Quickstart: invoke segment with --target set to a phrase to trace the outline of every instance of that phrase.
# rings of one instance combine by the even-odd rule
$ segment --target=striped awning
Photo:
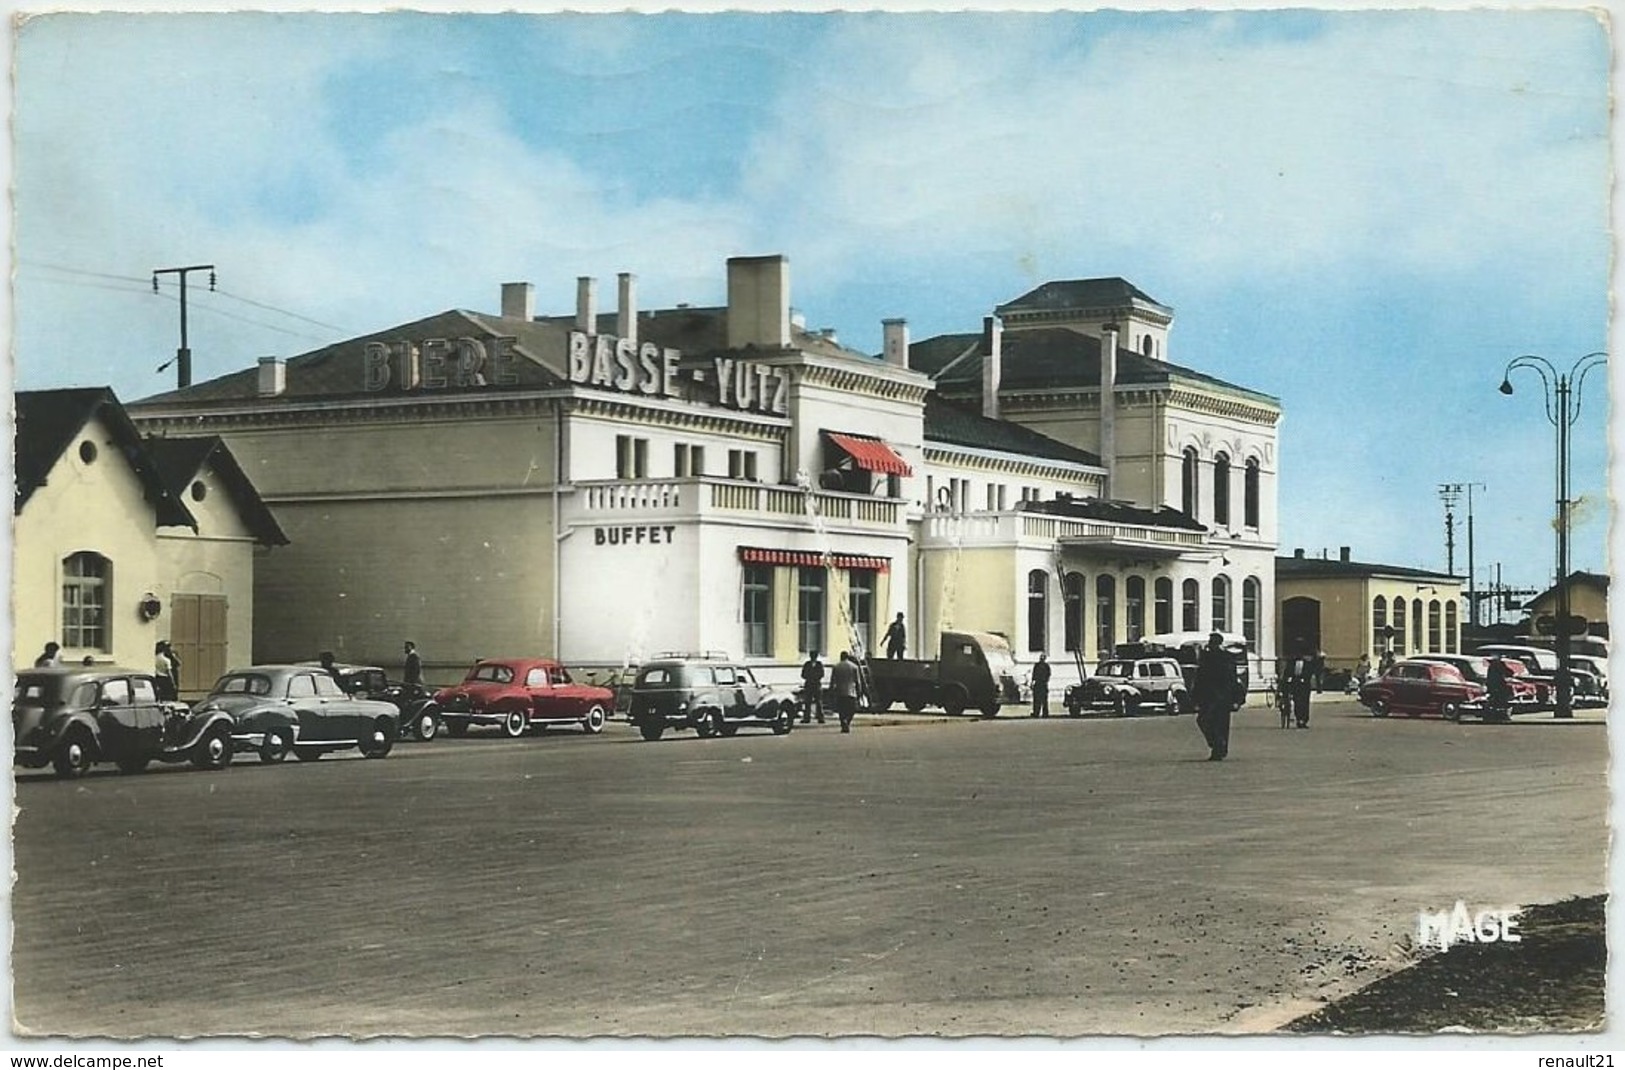
[[[830,431],[825,433],[832,442],[847,453],[858,467],[870,472],[911,476],[911,467],[886,443],[878,439]]]
[[[746,564],[781,565],[803,567],[829,567],[862,571],[889,572],[890,566],[889,558],[833,553],[826,559],[824,555],[814,551],[783,550],[751,547],[739,547],[741,561]]]

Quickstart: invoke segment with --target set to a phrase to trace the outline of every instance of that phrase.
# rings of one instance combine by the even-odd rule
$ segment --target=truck
[[[951,715],[960,715],[968,709],[976,709],[985,717],[996,717],[1003,702],[1020,702],[1014,662],[1007,639],[996,634],[975,632],[944,632],[940,634],[939,656],[935,660],[870,658],[865,665],[871,709],[881,713],[900,701],[913,713],[937,705]]]

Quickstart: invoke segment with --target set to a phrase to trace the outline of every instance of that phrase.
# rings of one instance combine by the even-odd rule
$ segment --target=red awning
[[[834,432],[825,432],[831,441],[850,455],[858,467],[870,472],[893,474],[904,476],[911,475],[911,468],[889,445],[878,439]]]
[[[826,561],[825,555],[812,551],[794,551],[747,547],[739,547],[742,563],[810,567],[833,567],[851,570],[889,572],[889,559],[862,555],[831,554]]]

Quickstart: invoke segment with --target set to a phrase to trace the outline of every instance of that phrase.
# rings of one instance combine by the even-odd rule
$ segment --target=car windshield
[[[671,688],[689,686],[689,676],[682,665],[654,665],[643,668],[638,674],[636,686],[640,688]]]
[[[1108,662],[1102,666],[1098,675],[1112,677],[1129,677],[1132,672],[1132,663],[1126,662]]]
[[[497,664],[480,664],[471,669],[466,678],[466,681],[507,683],[511,683],[514,679],[514,671],[510,666]]]
[[[268,676],[261,674],[237,673],[221,677],[215,685],[211,693],[215,695],[230,695],[235,694],[261,696],[269,695],[271,691],[271,682]]]

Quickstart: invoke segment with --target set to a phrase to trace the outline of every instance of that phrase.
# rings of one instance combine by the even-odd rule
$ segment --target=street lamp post
[[[1508,363],[1499,388],[1501,393],[1511,395],[1514,391],[1510,379],[1511,370],[1522,368],[1532,369],[1539,375],[1543,384],[1547,418],[1556,428],[1557,542],[1557,618],[1556,651],[1558,659],[1556,718],[1571,718],[1573,714],[1571,675],[1569,669],[1570,652],[1569,545],[1569,433],[1580,412],[1584,379],[1589,372],[1606,362],[1606,352],[1592,352],[1578,359],[1566,373],[1561,373],[1546,359],[1533,355],[1521,355]]]

